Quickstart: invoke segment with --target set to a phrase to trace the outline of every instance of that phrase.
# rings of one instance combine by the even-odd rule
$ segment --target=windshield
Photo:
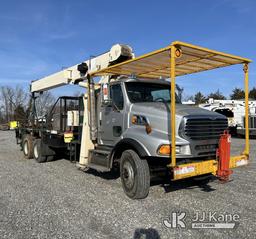
[[[131,103],[146,102],[170,102],[170,85],[152,83],[136,82],[127,82],[126,84],[126,88],[129,99]],[[176,102],[180,104],[180,101],[176,93]]]

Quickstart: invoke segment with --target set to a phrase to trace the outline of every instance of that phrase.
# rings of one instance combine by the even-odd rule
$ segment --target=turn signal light
[[[163,145],[159,148],[158,153],[161,155],[170,155],[171,153],[171,146],[169,145]]]

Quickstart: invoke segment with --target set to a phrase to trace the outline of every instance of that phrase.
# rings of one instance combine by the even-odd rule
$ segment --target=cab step
[[[111,169],[110,165],[110,161],[109,154],[110,156],[110,151],[106,150],[101,150],[98,149],[94,150],[90,150],[89,153],[89,167],[101,172],[109,172]]]
[[[100,165],[92,164],[91,163],[87,166],[90,168],[95,170],[99,172],[110,172],[110,168],[105,167]]]

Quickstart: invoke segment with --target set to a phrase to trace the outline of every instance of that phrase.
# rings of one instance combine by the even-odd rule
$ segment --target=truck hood
[[[162,132],[169,132],[170,134],[170,106],[169,102],[168,104],[161,102],[146,102],[142,103],[135,103],[131,105],[131,114],[143,115],[144,116],[148,119],[150,124],[153,128]],[[179,125],[181,121],[184,116],[188,116],[201,117],[226,118],[226,117],[218,113],[206,110],[195,106],[191,106],[179,104],[176,104],[176,131],[178,131]]]
[[[170,110],[170,104],[159,102],[146,102],[142,103],[136,103],[132,105],[132,111],[134,111],[144,113],[151,115],[166,116],[169,114]],[[217,116],[223,117],[221,114],[211,111],[200,108],[196,106],[191,106],[179,104],[176,104],[176,115],[178,116],[197,115],[204,115],[216,117]]]

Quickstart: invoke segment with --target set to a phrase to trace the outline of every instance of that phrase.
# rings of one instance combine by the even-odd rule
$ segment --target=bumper
[[[172,174],[172,180],[177,180],[192,177],[207,174],[217,175],[218,165],[218,161],[214,159],[215,160],[210,160],[199,162],[184,164],[171,168]],[[248,164],[248,156],[244,155],[240,155],[238,156],[234,156],[230,157],[229,168],[234,168],[246,165]]]

